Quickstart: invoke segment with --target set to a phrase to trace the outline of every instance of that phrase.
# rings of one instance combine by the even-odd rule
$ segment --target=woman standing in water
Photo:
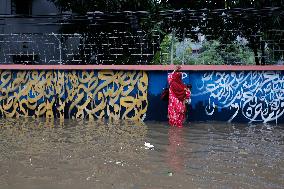
[[[168,112],[169,122],[170,126],[183,127],[183,123],[185,119],[186,107],[185,103],[188,98],[189,100],[190,95],[190,91],[187,87],[182,81],[182,73],[178,71],[180,70],[181,66],[177,66],[177,67],[172,73],[168,75],[169,91],[169,97]]]

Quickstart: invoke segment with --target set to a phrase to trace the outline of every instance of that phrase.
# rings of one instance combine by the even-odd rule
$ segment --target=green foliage
[[[178,40],[170,35],[166,35],[164,39],[161,44],[160,49],[155,55],[152,64],[171,64],[171,50],[173,50],[173,64],[181,64],[184,60],[184,64],[207,64],[212,65],[235,64],[254,64],[254,55],[251,49],[247,47],[236,42],[228,44],[222,44],[217,40],[213,40],[203,43],[201,48],[200,48],[198,53],[193,51],[192,47],[195,45],[196,47],[196,43],[191,40],[187,39],[187,42],[178,42]],[[171,47],[173,43],[173,48]]]
[[[70,10],[74,13],[85,14],[89,12],[99,11],[106,12],[137,11],[146,11],[151,14],[145,14],[145,18],[137,17],[137,25],[133,22],[131,26],[133,30],[141,30],[145,31],[149,41],[152,39],[153,33],[158,33],[163,40],[159,51],[154,55],[153,63],[158,64],[169,64],[171,61],[170,49],[171,45],[170,34],[166,35],[171,28],[176,28],[181,33],[185,29],[189,31],[194,27],[200,27],[199,32],[206,36],[210,37],[209,41],[204,44],[199,55],[194,57],[190,45],[180,53],[175,52],[180,50],[181,43],[175,42],[173,48],[174,56],[172,61],[179,64],[184,61],[187,64],[235,64],[239,63],[244,64],[261,63],[257,58],[255,59],[251,49],[258,55],[261,42],[259,38],[255,37],[261,32],[264,33],[263,41],[269,40],[280,41],[276,38],[279,36],[283,39],[283,34],[279,35],[271,34],[267,31],[279,30],[283,30],[283,8],[284,0],[254,0],[216,1],[198,0],[189,2],[188,0],[92,0],[48,0],[55,3],[55,5],[62,11]],[[176,9],[205,10],[204,18],[200,19],[195,23],[185,17],[185,20],[179,19],[177,23],[172,22],[168,22],[163,19],[159,11],[166,13],[170,9]],[[273,7],[270,11],[271,16],[256,16],[254,10],[249,8],[261,9],[265,8],[265,12],[269,10],[268,7]],[[241,35],[248,40],[248,44],[249,48],[240,44],[233,42],[237,35]],[[210,13],[211,9],[225,9],[226,16],[222,16]],[[246,16],[238,16],[228,10],[236,8],[247,8],[239,11]],[[277,60],[283,55],[279,52],[274,52],[272,57]],[[222,36],[222,43],[227,43],[227,45],[221,45],[217,39]],[[279,44],[279,48],[283,50],[283,44]],[[262,48],[262,52],[260,56],[265,57]],[[85,32],[84,27],[78,27]],[[207,15],[206,10],[210,10]],[[234,10],[238,12],[238,9]],[[268,63],[263,61],[262,63]]]
[[[176,48],[177,38],[171,36],[173,35],[170,34],[168,35],[166,35],[160,45],[160,51],[157,51],[154,56],[152,63],[155,64],[170,64],[171,62],[171,51],[175,52]],[[176,61],[176,59],[172,59],[175,61]],[[172,49],[172,45],[173,43],[173,47]],[[172,54],[175,55],[175,53]]]
[[[200,51],[201,51],[200,56],[198,56],[195,63],[198,64],[210,64],[214,65],[223,64],[253,64],[254,62],[254,55],[252,51],[252,50],[245,46],[238,43],[239,42],[234,42],[227,44],[222,44],[217,40],[213,40],[211,41],[205,42]]]
[[[213,40],[205,43],[204,44],[200,51],[201,51],[200,55],[196,58],[195,63],[196,64],[214,64],[212,65],[224,64],[224,61],[222,57],[219,52],[220,42],[216,40]]]

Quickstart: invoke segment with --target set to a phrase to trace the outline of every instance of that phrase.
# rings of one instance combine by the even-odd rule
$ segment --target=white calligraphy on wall
[[[251,122],[260,121],[265,123],[271,121],[277,121],[277,119],[283,115],[284,111],[284,75],[279,71],[254,71],[246,72],[242,71],[240,72],[208,72],[203,75],[202,80],[202,86],[199,87],[199,90],[204,91],[210,95],[209,99],[209,103],[206,107],[206,111],[207,115],[213,115],[215,110],[221,108],[227,108],[235,111],[234,113],[228,121],[231,121],[240,113]]]
[[[182,72],[182,79],[184,79],[188,77],[188,74],[184,72]],[[173,73],[168,73],[168,75],[171,74]]]

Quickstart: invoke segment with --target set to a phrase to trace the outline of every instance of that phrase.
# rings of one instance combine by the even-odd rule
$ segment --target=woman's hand
[[[177,72],[178,71],[182,68],[181,65],[177,65],[176,68]]]
[[[175,69],[172,73],[176,73],[175,72],[180,70],[181,68],[180,64],[179,66],[178,64]]]

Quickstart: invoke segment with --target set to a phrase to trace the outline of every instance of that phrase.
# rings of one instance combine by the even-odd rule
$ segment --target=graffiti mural
[[[187,104],[187,121],[191,122],[196,121],[209,121],[213,120],[218,121],[241,122],[260,122],[265,123],[269,122],[280,123],[284,123],[284,75],[283,71],[184,71],[183,78],[183,82],[186,84],[192,84],[191,104]],[[147,114],[147,120],[167,121],[167,102],[161,101],[160,96],[163,88],[168,86],[167,81],[167,76],[169,72],[154,72],[148,72],[149,81],[148,98],[149,104]]]
[[[121,119],[134,120],[145,120],[148,103],[147,97],[148,77],[146,72],[140,71],[50,71],[1,71],[0,74],[0,113],[2,117],[39,117],[44,116],[48,118],[86,118],[90,119],[101,118],[109,118],[115,120]]]
[[[162,89],[167,86],[167,72],[162,72],[152,71],[148,72],[142,71],[80,71],[76,70],[68,71],[53,70],[43,71],[24,71],[0,71],[0,117],[45,117],[50,118],[95,119],[108,118],[112,120],[144,120],[167,121],[167,102],[161,101],[160,96]],[[187,120],[192,121],[205,121],[209,120],[245,122],[284,122],[284,74],[280,71],[253,71],[221,72],[217,71],[207,72],[200,71],[196,72],[185,71],[183,81],[187,84],[192,84],[192,103],[188,105]]]
[[[223,108],[232,109],[234,113],[228,121],[232,121],[239,113],[243,116],[250,122],[260,121],[265,123],[271,121],[276,121],[284,114],[284,75],[277,71],[270,71],[230,72],[212,72],[204,73],[197,89],[200,92],[194,95],[209,95],[208,104],[205,109],[207,115],[213,115],[217,109]]]

